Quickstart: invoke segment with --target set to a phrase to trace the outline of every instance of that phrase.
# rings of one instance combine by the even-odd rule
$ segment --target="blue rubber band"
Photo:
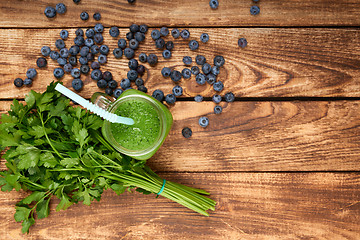
[[[157,194],[158,197],[163,191],[165,187],[166,181],[167,180],[163,179],[163,184],[160,190]]]

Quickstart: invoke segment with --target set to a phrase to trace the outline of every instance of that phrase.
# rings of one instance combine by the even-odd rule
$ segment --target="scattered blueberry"
[[[143,76],[146,70],[145,66],[143,65],[139,65],[136,70],[140,76]]]
[[[101,64],[105,64],[107,61],[107,56],[106,55],[100,54],[98,57],[98,62]]]
[[[92,62],[91,65],[91,67],[93,70],[98,69],[100,68],[100,64],[99,63],[95,61],[96,62]]]
[[[80,50],[79,46],[75,45],[74,45],[70,47],[69,52],[70,55],[75,56],[80,52]]]
[[[190,128],[186,127],[182,129],[182,135],[186,138],[190,138],[192,135],[192,130]]]
[[[161,34],[159,30],[155,29],[151,32],[151,36],[153,40],[156,40],[160,38],[161,36]]]
[[[42,68],[47,66],[47,60],[45,58],[41,57],[37,59],[36,63],[39,68]]]
[[[118,37],[120,33],[119,28],[115,26],[114,26],[109,29],[109,33],[111,37]]]
[[[27,86],[31,86],[32,84],[32,79],[26,78],[23,82],[24,85]]]
[[[77,91],[81,90],[81,89],[83,86],[83,81],[81,79],[77,78],[78,79],[74,79],[72,82],[72,87],[73,87],[75,91]]]
[[[209,82],[207,83],[211,85],[215,83],[217,79],[216,75],[215,75],[211,73],[209,73],[206,77],[206,81]]]
[[[152,97],[156,99],[161,102],[164,100],[164,95],[163,91],[162,91],[158,89],[157,89],[152,93]]]
[[[203,100],[203,96],[199,95],[198,95],[194,97],[195,102],[202,102]]]
[[[135,33],[139,31],[140,29],[139,25],[135,24],[132,24],[129,28],[131,32]]]
[[[202,55],[197,55],[195,59],[195,60],[198,65],[202,65],[206,63],[206,58]]]
[[[182,29],[180,36],[184,39],[188,39],[190,36],[190,32],[188,30],[184,29],[183,31]]]
[[[72,1],[76,4],[80,3],[81,0],[74,0]]]
[[[148,92],[148,89],[143,85],[139,86],[138,85],[138,90],[143,92],[146,93]]]
[[[138,75],[138,74],[136,70],[130,70],[129,72],[128,70],[127,77],[130,81],[135,81],[137,79]]]
[[[181,86],[177,85],[172,89],[173,94],[177,97],[182,95],[183,94],[183,90]]]
[[[75,37],[74,41],[75,45],[76,45],[80,47],[84,45],[85,44],[85,40],[82,36],[79,36]]]
[[[174,39],[175,38],[176,39],[180,37],[180,31],[176,28],[172,30],[171,33]]]
[[[109,95],[109,96],[113,95],[113,89],[109,88],[106,88],[105,90],[105,94]]]
[[[208,118],[203,116],[204,117],[200,117],[199,120],[199,125],[202,127],[207,127],[209,124],[209,119]]]
[[[59,57],[57,60],[57,61],[60,66],[64,66],[67,62],[67,60],[68,59],[64,58]]]
[[[103,79],[107,81],[109,81],[113,79],[112,73],[109,71],[105,71],[103,74]]]
[[[98,44],[101,44],[102,43],[104,39],[101,33],[96,33],[94,36],[94,42]]]
[[[129,69],[134,70],[136,70],[138,66],[138,61],[135,59],[130,59],[128,63],[128,65]]]
[[[20,78],[16,78],[14,81],[14,85],[17,87],[22,87],[24,83],[24,81]]]
[[[203,43],[207,43],[209,40],[209,35],[206,33],[202,33],[200,37],[200,39]]]
[[[118,88],[113,91],[113,95],[115,98],[119,98],[120,96],[123,92],[123,90],[119,88]]]
[[[186,65],[191,65],[192,61],[192,58],[189,56],[184,56],[183,59],[183,63]]]
[[[33,68],[29,68],[26,73],[27,78],[28,78],[32,79],[36,77],[37,73],[37,71]]]
[[[192,66],[191,68],[191,72],[193,75],[197,75],[201,72],[200,71],[199,67],[195,66]]]
[[[139,42],[143,42],[145,39],[145,34],[140,32],[136,32],[134,35],[134,38]]]
[[[215,75],[216,77],[220,72],[220,68],[217,66],[213,66],[211,69],[211,73]]]
[[[170,78],[171,76],[172,81],[177,82],[181,80],[182,76],[182,75],[179,71],[175,70],[174,69],[171,73]]]
[[[222,107],[218,105],[217,104],[214,108],[214,113],[216,114],[220,114],[222,111]]]
[[[101,45],[99,49],[100,53],[100,54],[107,55],[108,55],[109,51],[109,47],[106,45]]]
[[[139,26],[139,31],[142,33],[146,33],[148,30],[148,26],[144,24],[143,24]]]
[[[90,28],[86,30],[85,34],[87,38],[93,38],[95,34],[95,33],[94,29]]]
[[[162,27],[160,30],[161,35],[165,37],[169,34],[169,31],[167,27]]]
[[[85,45],[90,48],[94,45],[94,40],[92,38],[88,38],[86,39],[85,40]]]
[[[140,53],[139,56],[139,61],[143,63],[147,62],[147,55],[144,53]]]
[[[57,39],[55,43],[55,45],[59,50],[65,47],[65,44],[63,40],[61,39]]]
[[[212,101],[217,104],[221,102],[222,98],[220,95],[216,94],[214,96],[213,94]]]
[[[164,39],[160,38],[155,40],[155,44],[156,48],[161,49],[163,49],[165,47],[165,43]]]
[[[65,64],[63,68],[65,72],[69,73],[69,71],[70,73],[72,69],[72,65],[70,63],[66,63],[68,64]]]
[[[211,71],[211,65],[209,63],[205,63],[204,65],[203,63],[202,70],[205,75],[206,75],[210,73]]]
[[[41,54],[46,57],[47,56],[49,56],[51,52],[51,51],[50,47],[46,46],[43,46],[41,49]]]
[[[117,59],[122,57],[123,53],[122,49],[120,48],[115,48],[113,51],[113,55],[114,55],[116,59],[117,57]]]
[[[102,77],[102,72],[98,69],[94,69],[91,73],[91,77],[92,79],[97,81],[101,79]]]
[[[134,39],[134,33],[133,32],[129,32],[126,34],[126,38],[129,40]]]
[[[67,39],[69,34],[67,30],[62,30],[61,29],[60,34],[61,39],[66,40]]]
[[[134,50],[138,49],[139,45],[139,42],[135,39],[131,39],[129,42],[129,47]]]
[[[90,52],[89,52],[86,57],[88,61],[93,61],[94,59],[94,55]]]
[[[65,4],[61,3],[57,3],[59,4],[56,4],[56,12],[59,14],[64,14],[66,11],[67,10]]]
[[[60,54],[56,51],[51,51],[50,56],[51,59],[53,60],[57,60],[60,56]]]
[[[167,104],[174,104],[176,100],[176,98],[174,94],[169,94],[165,96],[165,100]]]
[[[82,64],[84,65],[81,65],[80,69],[81,73],[86,74],[88,74],[90,70],[90,67],[86,64]]]
[[[102,33],[104,29],[104,26],[102,24],[98,23],[94,26],[94,31],[98,33]]]
[[[107,84],[110,89],[116,89],[118,87],[118,83],[114,80],[110,80]]]
[[[82,65],[87,64],[89,60],[87,59],[89,58],[85,57],[81,56],[79,59],[79,63]]]
[[[197,83],[200,85],[204,85],[206,82],[206,76],[204,74],[200,73],[197,75],[196,74],[196,79],[195,77]]]
[[[171,51],[170,51],[166,49],[165,49],[162,54],[162,55],[165,59],[169,59],[170,58],[172,54],[171,55]]]
[[[154,66],[156,65],[158,61],[158,57],[154,54],[149,54],[147,60],[150,65],[150,66]]]
[[[139,87],[139,86],[144,85],[144,82],[142,78],[137,78],[135,81],[135,85]]]
[[[187,68],[184,68],[182,71],[182,75],[184,79],[189,79],[191,76],[191,70]]]
[[[220,92],[223,90],[224,86],[222,82],[221,81],[217,81],[217,82],[213,84],[213,87],[215,91]]]
[[[55,8],[51,7],[47,6],[49,7],[46,7],[44,13],[47,18],[54,18],[56,16],[56,12]]]
[[[107,86],[107,81],[103,79],[99,79],[101,80],[97,81],[97,84],[98,88],[103,89],[105,89]]]
[[[97,21],[99,21],[101,18],[101,14],[99,12],[95,12],[97,13],[94,13],[93,18]]]
[[[190,50],[192,50],[193,51],[198,49],[199,48],[199,44],[198,41],[194,40],[192,40],[189,42],[189,46]]]
[[[80,15],[81,20],[84,20],[85,21],[89,19],[89,14],[86,12],[82,12]]]
[[[225,101],[228,102],[234,102],[235,98],[234,94],[231,92],[229,92],[225,94],[224,97]]]
[[[125,48],[124,50],[124,54],[126,58],[130,59],[133,58],[135,53],[133,49],[129,48]]]
[[[247,40],[244,38],[240,38],[238,41],[238,46],[242,48],[245,48],[247,45]]]
[[[60,57],[65,58],[67,58],[69,55],[69,50],[67,48],[63,48],[58,52],[60,53]]]
[[[80,28],[79,28],[75,31],[75,35],[78,36],[84,36],[84,31]]]
[[[170,51],[174,48],[174,44],[173,41],[169,41],[167,42],[166,43],[165,48]]]
[[[220,67],[224,65],[225,61],[224,57],[222,56],[215,56],[214,61],[214,65]]]
[[[170,77],[171,73],[171,69],[167,67],[164,67],[161,71],[162,76],[166,78]]]
[[[258,15],[260,12],[260,8],[259,7],[254,5],[255,6],[251,6],[250,11],[251,15]]]
[[[87,55],[90,51],[89,47],[85,46],[81,48],[80,51],[80,56],[84,57],[87,56]]]
[[[81,73],[79,69],[77,68],[73,68],[71,71],[71,76],[74,78],[80,78]]]
[[[212,9],[217,9],[219,5],[219,4],[218,0],[210,0],[209,4]]]
[[[55,68],[53,72],[54,76],[59,79],[60,77],[61,79],[64,75],[64,70],[61,68]]]
[[[118,42],[118,47],[122,49],[125,49],[127,44],[127,43],[125,39],[119,39]]]

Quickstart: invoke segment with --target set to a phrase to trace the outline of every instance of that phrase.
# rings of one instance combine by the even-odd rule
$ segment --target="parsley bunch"
[[[49,216],[49,203],[53,195],[61,200],[55,209],[58,211],[66,209],[75,203],[82,202],[86,205],[90,205],[93,199],[99,201],[104,190],[111,189],[119,194],[132,189],[145,194],[158,193],[163,184],[163,180],[152,171],[145,163],[131,158],[116,151],[102,136],[100,131],[104,121],[99,117],[79,107],[74,107],[69,104],[70,100],[54,90],[56,83],[51,83],[43,94],[32,91],[25,97],[26,105],[20,103],[15,99],[8,114],[2,114],[0,128],[0,149],[8,149],[3,156],[6,161],[7,170],[0,173],[0,184],[2,191],[20,190],[31,191],[30,195],[16,204],[15,220],[22,223],[22,233],[28,232],[31,225],[35,223],[34,215],[40,219]],[[167,181],[164,189],[161,195],[179,203],[199,213],[208,216],[207,210],[214,210],[216,202],[204,196],[210,194],[205,191]]]

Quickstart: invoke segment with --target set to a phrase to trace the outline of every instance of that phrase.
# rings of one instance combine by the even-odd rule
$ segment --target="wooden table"
[[[225,86],[224,93],[231,90],[237,96],[234,103],[221,103],[225,110],[219,115],[215,115],[210,97],[215,93],[209,85],[198,86],[194,79],[182,80],[180,84],[184,89],[184,96],[170,109],[175,120],[171,133],[162,147],[148,163],[160,176],[187,185],[204,189],[218,202],[216,211],[205,217],[166,199],[138,193],[118,195],[106,190],[101,201],[92,203],[90,207],[78,204],[65,211],[54,212],[58,199],[52,200],[50,217],[38,220],[27,235],[20,234],[21,225],[14,220],[14,204],[29,193],[22,192],[0,192],[0,239],[360,239],[360,68],[360,4],[358,0],[294,0],[290,1],[262,0],[258,3],[261,9],[260,15],[252,16],[249,12],[252,0],[221,0],[219,9],[211,10],[207,0],[155,1],[137,0],[136,5],[130,5],[124,0],[112,0],[108,1],[84,0],[77,6],[70,0],[62,0],[68,7],[67,14],[48,20],[43,13],[45,7],[60,2],[55,0],[38,1],[32,0],[1,0],[0,6],[0,112],[9,110],[13,97],[22,100],[30,88],[15,89],[12,81],[17,77],[25,78],[26,69],[34,66],[42,45],[50,45],[52,49],[61,29],[68,29],[73,40],[75,29],[94,26],[95,20],[81,21],[78,15],[85,10],[91,15],[100,10],[105,28],[105,42],[113,50],[117,41],[108,35],[108,26],[120,26],[120,37],[125,37],[131,23],[147,23],[152,29],[164,26],[190,29],[192,39],[199,39],[200,33],[207,32],[211,40],[194,52],[189,51],[186,40],[176,40],[172,58],[166,62],[161,56],[161,51],[155,48],[149,34],[137,53],[144,52],[158,54],[160,62],[153,68],[146,64],[147,72],[144,79],[150,93],[158,88],[169,94],[174,85],[171,81],[162,77],[160,71],[165,65],[182,70],[182,56],[202,54],[211,62],[214,55],[224,55],[226,62],[219,76]],[[50,59],[47,68],[39,71],[31,89],[41,92],[54,79],[52,71],[58,65]],[[110,70],[118,82],[126,76],[127,59],[117,60],[110,54],[108,63],[102,70]],[[88,99],[98,89],[95,82],[87,75],[84,89],[80,94]],[[206,129],[197,124],[199,116],[209,116],[210,124]],[[193,135],[189,140],[181,136],[182,127],[192,127]],[[237,46],[237,40],[244,36],[248,41],[248,46],[242,49]],[[207,96],[206,101],[199,103],[192,101],[197,94]],[[71,76],[66,76],[63,80],[66,86],[71,87]],[[1,160],[1,170],[5,169],[4,160]]]

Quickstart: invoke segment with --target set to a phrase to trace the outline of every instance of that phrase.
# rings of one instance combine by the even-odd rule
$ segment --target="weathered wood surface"
[[[87,0],[82,0],[79,5],[74,4],[72,0],[63,0],[68,9],[67,13],[50,20],[45,17],[44,12],[46,6],[54,6],[60,1],[56,0],[2,0],[0,6],[0,26],[5,27],[54,27],[89,26],[95,22],[92,18],[85,22],[80,19],[80,13],[85,10],[92,16],[94,12],[100,11],[102,15],[102,23],[108,26],[115,25],[126,27],[133,23],[144,23],[154,26],[211,26],[315,26],[360,26],[360,6],[358,0],[294,0],[290,1],[262,0],[257,4],[261,10],[259,15],[255,16],[250,15],[250,7],[255,4],[249,0],[221,0],[218,10],[212,10],[209,6],[209,0],[200,0],[196,1],[190,0],[175,1],[157,0],[150,1],[146,0],[137,0],[135,5],[128,4],[126,0],[111,0],[107,1]]]
[[[51,205],[51,213],[47,219],[38,219],[28,235],[21,234],[21,225],[13,220],[14,204],[27,194],[14,192],[0,194],[0,234],[2,239],[117,239],[192,239],[196,238],[217,240],[222,239],[350,239],[357,240],[360,236],[360,202],[360,174],[338,173],[184,173],[161,174],[167,179],[205,189],[211,193],[211,197],[218,201],[215,212],[210,213],[210,217],[204,217],[162,197],[157,199],[152,195],[132,194],[128,193],[118,196],[110,191],[104,192],[102,201],[93,203],[89,207],[81,204],[72,206],[65,211],[55,212],[55,207],[59,201],[55,198]]]
[[[161,74],[161,69],[166,66],[174,68],[181,71],[185,67],[182,61],[183,56],[188,55],[194,59],[192,65],[196,65],[195,60],[196,55],[203,54],[212,65],[214,56],[224,55],[226,62],[219,75],[218,79],[224,82],[225,87],[224,92],[233,91],[237,97],[360,97],[360,31],[356,29],[325,29],[321,28],[293,29],[282,29],[268,28],[254,29],[250,28],[214,29],[195,28],[190,30],[192,39],[198,39],[202,32],[208,32],[211,40],[205,44],[201,43],[198,51],[190,51],[185,40],[176,39],[172,59],[166,60],[161,55],[162,51],[155,48],[154,43],[148,32],[146,42],[137,50],[136,57],[142,52],[158,54],[159,62],[156,67],[151,67],[146,63],[144,64],[148,70],[143,77],[146,86],[150,92],[158,88],[169,94],[175,84],[169,79],[164,79]],[[14,87],[13,80],[18,77],[25,78],[26,70],[30,67],[36,67],[36,60],[40,55],[41,46],[48,45],[55,49],[54,41],[59,38],[59,29],[0,29],[0,67],[0,99],[10,99],[17,97],[22,98],[29,89],[25,87],[18,89]],[[116,60],[111,51],[117,46],[117,39],[111,38],[105,29],[105,43],[110,46],[111,52],[108,56],[108,63],[100,69],[103,71],[110,70],[118,82],[125,78],[128,70],[128,60],[124,57]],[[38,76],[34,81],[32,89],[39,91],[43,91],[48,83],[55,80],[52,70],[59,65],[49,58],[48,65],[45,69],[38,69]],[[180,85],[184,87],[184,96],[191,97],[200,94],[210,97],[215,93],[209,84],[201,86],[196,84],[194,76],[189,80],[182,79]],[[81,93],[84,97],[90,97],[92,93],[100,90],[89,76],[81,76],[85,83],[85,87]],[[243,50],[236,45],[239,37],[246,37],[249,45]],[[66,43],[68,48],[73,45],[74,29],[69,29],[70,36]],[[68,73],[63,80],[66,86],[71,86],[72,77]],[[128,30],[122,28],[120,37],[124,37]],[[174,40],[169,35],[166,40]]]
[[[162,147],[148,162],[153,169],[160,171],[187,171],[191,172],[214,171],[360,171],[360,115],[360,101],[339,101],[329,102],[323,101],[295,102],[236,102],[228,104],[221,104],[224,108],[220,115],[215,115],[213,111],[214,103],[210,102],[199,103],[187,102],[178,102],[170,109],[175,120],[172,130]],[[210,121],[209,127],[203,128],[198,125],[199,116],[207,116]],[[182,136],[181,131],[185,127],[190,127],[193,131],[193,136],[187,140]]]

